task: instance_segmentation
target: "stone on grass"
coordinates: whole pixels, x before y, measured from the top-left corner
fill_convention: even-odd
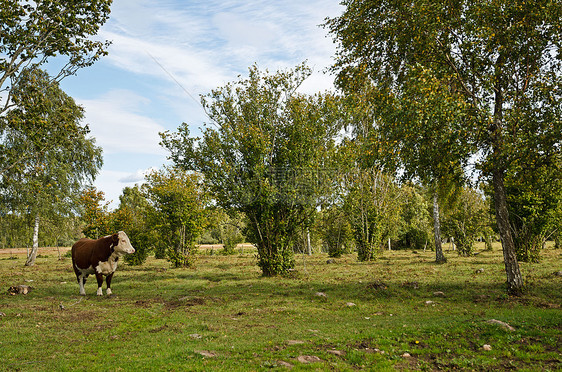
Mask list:
[[[297,356],[297,360],[302,363],[306,364],[320,362],[322,361],[319,357],[315,356],[302,355],[298,357]]]
[[[290,345],[298,345],[303,344],[306,342],[299,340],[287,340],[287,344]]]
[[[493,319],[491,319],[486,322],[490,324],[495,324],[500,326],[506,330],[511,331],[515,331],[515,328],[510,325],[509,324],[499,320]]]
[[[356,306],[356,304],[352,302],[347,302],[346,305],[348,307],[352,307]]]
[[[316,291],[315,296],[320,297],[326,298],[328,296],[323,292],[317,292]]]
[[[403,355],[402,353],[402,357],[405,358],[409,358],[412,356],[408,353],[406,351]]]
[[[196,351],[194,352],[204,357],[212,358],[218,356],[213,352],[203,350],[201,351]]]
[[[328,353],[338,356],[342,356],[345,355],[345,352],[339,350],[335,350],[333,349],[331,350],[327,350]]]
[[[482,346],[483,350],[487,351],[491,351],[492,349],[491,345],[487,344],[486,344]]]
[[[31,287],[27,285],[19,285],[15,286],[11,286],[8,290],[8,294],[13,295],[19,294],[23,294],[25,295],[31,291],[32,287]]]
[[[444,292],[440,291],[435,291],[437,292],[433,292],[433,296],[438,297],[445,297],[445,296]]]

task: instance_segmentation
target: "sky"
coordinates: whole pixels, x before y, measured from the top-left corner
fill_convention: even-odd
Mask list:
[[[200,104],[200,96],[248,75],[248,68],[256,63],[260,70],[276,71],[295,67],[305,61],[315,71],[299,89],[304,93],[313,93],[333,89],[333,77],[325,70],[333,64],[336,47],[332,39],[320,25],[325,22],[325,18],[339,16],[343,10],[338,0],[292,0],[276,1],[254,0],[113,0],[110,18],[97,34],[99,38],[112,41],[108,55],[92,66],[79,70],[77,75],[65,78],[61,83],[61,88],[86,110],[84,124],[88,124],[97,145],[103,148],[104,164],[94,183],[97,189],[104,192],[106,201],[112,201],[110,208],[116,208],[123,188],[143,182],[145,173],[169,163],[166,150],[159,145],[160,140],[159,131],[175,131],[183,121],[188,124],[193,135],[197,135],[208,120]]]

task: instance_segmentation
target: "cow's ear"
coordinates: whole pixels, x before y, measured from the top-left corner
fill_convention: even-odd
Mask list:
[[[112,241],[114,244],[118,244],[119,240],[119,235],[116,233],[112,235]]]

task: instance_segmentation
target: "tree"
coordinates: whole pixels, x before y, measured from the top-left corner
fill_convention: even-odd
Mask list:
[[[171,151],[171,158],[177,166],[202,173],[218,204],[227,210],[243,212],[247,218],[245,235],[258,249],[258,264],[261,268],[264,276],[272,276],[285,273],[293,267],[292,250],[298,232],[310,226],[317,206],[329,185],[323,179],[330,174],[328,158],[335,145],[334,139],[339,127],[339,115],[336,97],[329,94],[319,94],[312,96],[300,95],[295,91],[310,73],[310,69],[302,65],[290,71],[280,71],[274,74],[260,72],[256,66],[249,69],[249,77],[215,90],[201,100],[214,127],[205,128],[202,139],[191,138],[186,123],[176,133],[164,133],[162,144]]]
[[[540,251],[548,238],[556,237],[556,233],[560,228],[560,220],[556,218],[562,207],[562,162],[556,161],[549,164],[542,164],[537,167],[527,167],[517,164],[509,171],[506,177],[506,190],[509,212],[512,217],[510,221],[512,227],[518,260],[526,262],[538,262]]]
[[[488,220],[486,204],[482,195],[476,190],[469,188],[462,188],[459,195],[454,202],[449,211],[445,216],[443,224],[447,233],[454,238],[458,254],[462,256],[470,256],[474,253],[473,250],[474,243],[479,234],[485,234]]]
[[[5,117],[6,124],[5,128],[0,128],[3,172],[0,176],[0,192],[6,202],[15,210],[34,216],[34,228],[33,249],[26,264],[33,266],[37,250],[40,216],[68,215],[77,202],[76,197],[84,184],[92,181],[102,163],[101,148],[95,146],[95,140],[88,137],[89,129],[80,123],[84,116],[83,109],[61,90],[57,82],[52,82],[46,72],[39,70],[26,70],[13,90],[12,100],[15,106]],[[22,154],[19,159],[24,161],[7,164],[8,160],[18,156],[14,154]]]
[[[191,266],[195,260],[196,240],[203,231],[206,224],[205,208],[208,203],[208,197],[203,187],[200,175],[186,172],[176,168],[166,168],[161,171],[155,171],[147,175],[146,194],[152,206],[149,220],[157,234],[158,244],[165,246],[168,259],[177,267]]]
[[[21,73],[27,70],[34,70],[56,57],[61,61],[61,56],[68,57],[60,71],[53,79],[59,80],[66,76],[75,74],[78,69],[91,65],[102,56],[106,54],[107,42],[96,41],[91,39],[99,30],[109,17],[111,0],[98,0],[94,1],[78,0],[71,1],[53,0],[38,0],[33,2],[17,0],[2,0],[0,8],[0,92],[0,116],[15,104],[11,102],[12,88],[18,85],[21,77]]]
[[[82,232],[87,238],[96,239],[102,236],[112,234],[113,232],[110,226],[111,222],[111,218],[109,210],[109,202],[105,202],[105,195],[102,191],[98,191],[94,186],[85,188],[80,195],[81,214],[81,218],[85,225],[82,230]]]
[[[425,250],[431,235],[431,224],[430,204],[422,189],[418,186],[409,183],[402,185],[402,193],[404,200],[401,210],[401,217],[398,246],[400,248],[406,248],[416,250],[422,249]]]
[[[330,257],[339,258],[342,254],[351,252],[351,248],[353,245],[353,235],[351,225],[341,205],[333,204],[321,211],[321,220],[319,228],[319,232],[322,239],[323,244],[327,251]]]
[[[148,256],[151,247],[155,245],[154,230],[150,223],[149,216],[154,213],[146,194],[137,184],[133,187],[127,187],[123,189],[122,193],[119,197],[119,207],[111,213],[111,220],[110,224],[113,232],[120,231],[126,231],[131,243],[135,249],[135,253],[127,255],[124,258],[127,263],[135,265],[139,265],[145,262]]]
[[[376,258],[377,252],[390,237],[394,226],[398,225],[401,205],[398,201],[401,197],[400,189],[393,178],[374,168],[368,169],[355,168],[346,174],[346,193],[344,207],[351,225],[358,254],[358,260],[363,261],[370,261]]]
[[[520,295],[524,286],[515,252],[505,187],[505,176],[517,159],[525,159],[524,164],[538,164],[561,152],[562,96],[559,91],[561,80],[562,3],[548,0],[524,1],[475,1],[441,2],[422,0],[413,3],[387,0],[344,0],[346,9],[341,16],[327,21],[326,25],[338,41],[340,46],[335,67],[340,85],[353,89],[359,81],[375,87],[385,102],[409,102],[406,94],[411,88],[419,91],[417,108],[426,113],[429,107],[424,100],[430,100],[437,104],[435,114],[447,113],[441,134],[454,141],[451,150],[439,164],[446,167],[448,160],[456,160],[456,164],[465,165],[472,156],[479,155],[477,167],[492,182],[497,224],[502,241],[508,292]],[[388,120],[395,114],[381,109],[378,124],[385,133],[393,133],[402,149],[424,145],[417,137],[397,136],[405,128],[407,134],[412,133],[409,120]],[[411,168],[411,164],[404,162],[406,169]],[[421,115],[416,115],[415,126]],[[431,125],[431,121],[420,121]]]

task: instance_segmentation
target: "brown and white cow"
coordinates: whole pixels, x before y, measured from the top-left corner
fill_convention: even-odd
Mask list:
[[[119,231],[118,233],[95,240],[85,238],[78,241],[73,245],[71,250],[73,267],[80,287],[80,294],[85,295],[84,285],[88,276],[94,273],[98,284],[97,295],[99,296],[103,295],[102,287],[103,281],[103,276],[106,276],[107,289],[106,292],[108,296],[112,294],[110,287],[112,277],[117,267],[119,258],[123,255],[135,252],[125,232]]]

